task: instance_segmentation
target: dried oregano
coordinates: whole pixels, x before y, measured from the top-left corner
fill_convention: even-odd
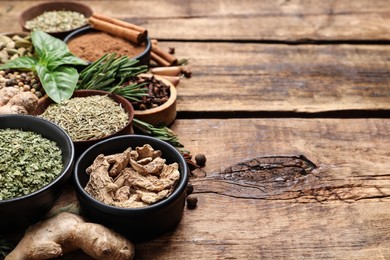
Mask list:
[[[128,115],[122,106],[106,95],[91,95],[93,96],[81,97],[75,97],[58,104],[51,104],[41,116],[46,119],[55,123],[64,129],[70,136],[73,141],[82,141],[98,139],[115,133],[125,127],[128,122]]]
[[[16,129],[0,129],[0,200],[4,200],[21,196],[31,193],[38,190],[48,184],[59,175],[63,168],[61,151],[55,142],[47,139],[36,133],[29,131],[24,131]]]

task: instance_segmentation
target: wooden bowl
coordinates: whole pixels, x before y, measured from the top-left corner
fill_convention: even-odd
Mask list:
[[[140,120],[153,125],[153,126],[157,126],[161,125],[168,126],[172,124],[176,118],[177,111],[176,109],[177,91],[174,85],[169,81],[160,76],[149,74],[141,74],[140,77],[150,77],[154,76],[154,77],[170,87],[170,96],[167,102],[157,107],[151,109],[141,110],[134,110],[134,117]]]
[[[30,7],[22,12],[19,17],[19,24],[22,28],[23,31],[30,32],[31,30],[25,27],[26,22],[33,19],[47,11],[74,11],[83,14],[87,18],[91,16],[93,12],[91,8],[88,6],[78,2],[60,2],[55,1],[51,2],[47,2],[35,5]],[[80,28],[85,27],[83,26],[76,28],[71,30],[58,32],[46,32],[49,34],[57,38],[62,39],[66,37],[70,33]]]
[[[121,96],[104,91],[96,90],[75,90],[72,97],[85,97],[93,95],[106,95],[121,105],[128,114],[128,121],[126,125],[121,129],[114,133],[101,138],[84,141],[73,141],[77,157],[81,153],[92,145],[96,143],[114,136],[124,135],[133,133],[132,122],[134,115],[134,110],[132,104],[128,100]],[[39,100],[38,106],[34,114],[39,115],[43,113],[47,108],[51,104],[53,104],[53,100],[52,100],[46,95]]]

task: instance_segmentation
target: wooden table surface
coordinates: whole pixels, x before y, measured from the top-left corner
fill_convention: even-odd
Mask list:
[[[183,1],[177,0],[115,1],[82,1],[97,12],[138,24],[148,29],[150,37],[157,39],[162,48],[174,47],[178,58],[188,58],[193,74],[192,78],[182,79],[178,87],[177,118],[171,127],[188,150],[194,155],[202,153],[207,156],[207,166],[195,171],[190,179],[199,202],[195,210],[185,208],[182,220],[175,230],[151,241],[136,244],[136,259],[390,259],[390,18],[390,5],[388,0],[321,1],[301,0],[203,0]],[[0,0],[0,32],[21,31],[16,19],[22,10],[40,1],[6,1]],[[59,200],[57,207],[77,201],[71,188]],[[63,259],[89,259],[79,252]]]

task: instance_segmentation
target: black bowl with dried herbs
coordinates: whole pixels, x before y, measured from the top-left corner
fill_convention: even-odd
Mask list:
[[[63,188],[70,176],[73,169],[75,155],[73,143],[70,137],[63,129],[51,122],[44,119],[29,115],[0,115],[0,147],[0,174],[2,177],[0,181],[0,233],[11,233],[25,229],[29,225],[39,220],[54,206],[57,198],[61,195]]]
[[[111,228],[124,235],[135,243],[151,239],[175,228],[181,220],[185,203],[189,172],[185,159],[177,149],[168,143],[153,137],[142,135],[123,135],[102,141],[90,147],[77,159],[73,176],[76,192],[82,214],[92,221],[99,223]],[[115,184],[111,183],[103,187],[87,184],[96,177],[100,175],[99,170],[103,175],[104,166],[96,168],[101,162],[110,167],[106,169],[111,172],[118,169],[117,176],[104,178],[110,182],[115,179]],[[138,171],[143,167],[148,172],[163,160],[165,165],[160,174],[154,172],[152,177],[146,173],[140,174],[133,172],[131,180],[125,178],[128,171]],[[112,198],[104,197],[104,191],[108,186],[111,190],[111,194],[115,193],[120,197]],[[100,187],[98,191],[103,193],[97,196],[89,188]],[[127,163],[123,161],[129,154],[133,161]],[[170,180],[177,180],[173,186],[168,185]],[[130,187],[120,186],[124,183],[131,183]],[[133,151],[137,152],[138,159],[134,159]],[[115,162],[121,164],[122,170],[118,170],[119,167]],[[126,190],[129,197],[124,197]],[[162,181],[162,177],[168,177]],[[104,163],[107,159],[108,164]]]

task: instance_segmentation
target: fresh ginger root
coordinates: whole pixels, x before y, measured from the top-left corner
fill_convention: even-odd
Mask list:
[[[32,114],[36,109],[38,105],[38,97],[34,94],[28,91],[24,92],[14,88],[10,87],[7,87],[0,89],[0,114]]]
[[[66,212],[62,212],[53,217],[35,224],[28,228],[24,236],[17,246],[5,258],[5,260],[28,260],[49,259],[58,257],[69,252],[81,249],[87,254],[95,259],[108,259],[112,260],[121,259],[134,259],[134,247],[132,243],[122,236],[100,224],[90,223],[86,222],[83,218],[75,214]]]

